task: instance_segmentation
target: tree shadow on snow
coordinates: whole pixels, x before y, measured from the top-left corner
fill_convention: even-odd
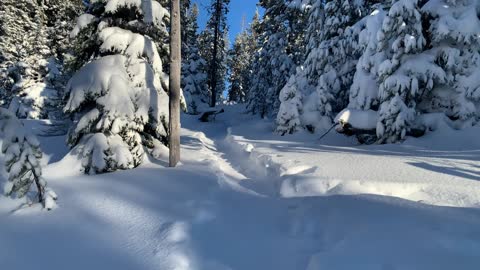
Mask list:
[[[323,145],[312,145],[311,143],[299,142],[277,142],[275,143],[261,142],[256,145],[262,147],[262,143],[266,147],[274,149],[280,152],[291,153],[320,154],[324,153],[341,154],[352,154],[376,156],[410,157],[414,157],[446,159],[463,160],[480,161],[480,149],[464,150],[433,150],[417,147],[412,147],[408,145],[386,145],[364,146],[352,146],[348,147]],[[245,142],[253,142],[249,140],[245,140]]]
[[[472,170],[461,168],[443,165],[439,166],[431,164],[424,162],[408,162],[406,163],[415,167],[435,172],[443,174],[446,174],[471,180],[480,181],[480,170]]]

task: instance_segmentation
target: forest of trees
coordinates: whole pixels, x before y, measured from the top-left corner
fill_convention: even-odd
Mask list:
[[[261,117],[276,118],[276,130],[281,136],[303,129],[313,132],[324,132],[346,114],[351,115],[350,134],[369,135],[369,140],[359,140],[363,142],[392,143],[403,141],[407,135],[420,136],[433,129],[432,118],[443,118],[457,129],[476,124],[480,117],[480,78],[478,74],[480,66],[480,2],[472,0],[398,0],[386,1],[366,0],[362,1],[336,0],[327,1],[307,0],[260,0],[258,5],[264,15],[256,14],[249,25],[238,34],[226,60],[228,75],[228,102],[246,103],[247,111]]]
[[[181,0],[183,109],[190,114],[199,114],[225,102],[245,104],[246,112],[265,118],[276,119],[276,133],[286,135],[303,129],[317,133],[326,131],[347,113],[369,120],[348,123],[353,132],[369,133],[375,143],[399,143],[408,135],[420,136],[430,129],[429,118],[444,117],[456,128],[471,126],[480,120],[480,2],[472,0],[259,0],[257,13],[230,45],[227,18],[230,0],[212,0],[207,8],[208,18],[205,29],[199,29],[198,19],[200,7],[189,0]],[[59,123],[56,127],[64,129],[72,152],[81,158],[85,173],[101,173],[138,167],[145,155],[168,145],[168,117],[170,6],[167,0],[136,1],[98,0],[3,0],[0,6],[0,105],[18,118],[47,119]],[[26,141],[33,156],[37,156],[35,141]],[[22,194],[25,187],[15,184],[12,190]],[[33,176],[23,182],[34,183]]]

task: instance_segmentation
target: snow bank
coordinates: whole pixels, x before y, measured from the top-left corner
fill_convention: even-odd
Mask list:
[[[480,145],[475,138],[479,131],[479,127],[467,128],[460,131],[452,128],[458,128],[442,113],[419,115],[418,123],[436,131],[419,138],[408,138],[403,144],[385,145],[356,146],[353,142],[345,141],[342,135],[332,133],[319,143],[313,135],[303,134],[280,138],[272,135],[270,130],[252,120],[233,118],[228,123],[233,127],[227,137],[226,146],[235,149],[236,156],[235,160],[242,160],[240,169],[252,178],[269,179],[269,187],[251,185],[262,191],[268,190],[267,194],[276,194],[283,197],[300,197],[369,194],[400,198],[432,205],[463,207],[478,207],[480,200],[480,184],[478,174],[478,155]],[[337,123],[342,122],[353,123],[357,129],[376,129],[377,112],[371,111],[362,111],[358,112],[346,110],[335,119]],[[353,116],[363,116],[358,119]],[[228,112],[223,117],[228,117]]]

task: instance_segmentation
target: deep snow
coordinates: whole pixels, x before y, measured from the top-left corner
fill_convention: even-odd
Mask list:
[[[479,128],[456,131],[440,123],[439,130],[420,139],[409,139],[403,144],[389,145],[357,146],[353,139],[332,133],[319,142],[317,136],[305,133],[282,137],[274,134],[272,122],[243,114],[241,106],[227,106],[215,123],[200,124],[194,116],[184,116],[182,134],[182,164],[176,169],[166,168],[166,152],[160,160],[149,160],[134,170],[94,176],[78,175],[79,163],[71,156],[61,159],[67,152],[63,137],[40,137],[47,165],[44,176],[60,197],[59,208],[51,212],[40,210],[38,206],[16,210],[21,202],[0,196],[0,262],[3,269],[133,269],[276,270],[365,269],[369,270],[426,269],[477,269],[480,264],[480,154]],[[36,131],[42,128],[38,122],[31,121],[26,124]]]

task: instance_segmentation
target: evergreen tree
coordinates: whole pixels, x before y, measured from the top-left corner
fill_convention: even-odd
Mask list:
[[[258,47],[257,43],[259,39],[260,27],[260,15],[258,10],[256,10],[255,14],[249,26],[248,31],[249,38],[247,40],[247,44],[245,47],[249,55],[249,61],[248,65],[245,69],[241,77],[244,85],[245,98],[245,102],[248,102],[249,92],[251,90],[253,83],[253,69],[255,65],[255,57]]]
[[[249,57],[248,53],[246,49],[246,44],[248,37],[247,33],[244,31],[236,36],[236,38],[233,47],[229,52],[228,65],[230,75],[228,80],[229,80],[228,100],[231,102],[245,102],[245,87],[242,81],[242,76],[249,63]]]
[[[428,1],[406,0],[399,0],[388,6],[378,9],[366,22],[366,28],[361,32],[360,39],[364,45],[365,50],[358,64],[350,96],[350,108],[354,109],[378,111],[377,135],[379,143],[390,143],[403,140],[405,136],[417,129],[426,129],[419,116],[424,113],[443,112],[457,122],[470,124],[478,118],[479,99],[477,94],[480,84],[478,77],[479,54],[480,48],[478,39],[479,29],[475,27],[462,27],[462,25],[480,25],[475,1],[432,0]]]
[[[70,59],[72,51],[70,33],[74,28],[76,19],[82,12],[85,7],[82,0],[48,0],[46,3],[45,13],[47,18],[47,22],[49,41],[48,39],[49,46],[52,50],[52,54],[49,60],[50,73],[47,76],[46,80],[48,80],[55,90],[57,94],[51,98],[52,105],[49,109],[49,119],[60,119],[64,118],[63,111],[64,101],[63,99],[65,86],[72,74],[68,69],[68,60]]]
[[[183,47],[184,47],[182,52],[184,55],[182,59],[183,63],[182,68],[182,85],[187,107],[187,113],[196,114],[207,109],[209,102],[209,94],[207,84],[207,62],[201,57],[199,52],[198,35],[197,33],[198,29],[197,16],[198,18],[198,8],[196,4],[188,11],[188,19],[183,23],[187,23],[183,26],[184,32]]]
[[[197,23],[199,13],[198,6],[195,2],[192,7],[191,0],[181,0],[180,4],[181,6],[181,21],[182,29],[181,27],[182,50],[182,59],[185,59],[189,57],[189,48],[188,44],[192,43],[191,39],[197,36],[198,26],[198,21]]]
[[[324,22],[325,18],[324,5],[323,1],[313,1],[308,10],[309,18],[308,16],[306,47],[307,56],[302,68],[297,69],[297,72],[292,80],[295,84],[290,83],[286,85],[284,91],[289,87],[297,92],[302,91],[305,97],[303,102],[307,104],[301,104],[302,112],[297,116],[304,115],[304,108],[308,111],[314,111],[308,115],[319,116],[312,119],[311,117],[305,118],[312,121],[303,121],[297,120],[293,126],[291,121],[278,121],[281,115],[289,114],[283,110],[293,108],[290,106],[282,106],[277,117],[277,130],[283,134],[285,129],[290,133],[297,130],[301,125],[296,122],[301,122],[303,126],[312,127],[316,125],[319,121],[320,113],[316,110],[323,107],[328,118],[332,108],[327,108],[331,102],[327,102],[321,106],[317,104],[320,99],[315,95],[319,94],[315,90],[315,86],[318,84],[322,65],[326,62],[318,51],[320,50],[320,44],[324,39]],[[323,101],[330,101],[334,98],[326,93],[322,93],[321,97],[330,97],[327,99]],[[289,103],[289,99],[281,101]],[[296,113],[292,115],[297,115]]]
[[[423,54],[426,44],[418,0],[400,0],[393,4],[388,13],[377,36],[378,42],[377,51],[383,51],[387,59],[381,63],[378,70],[379,94],[378,98],[380,103],[379,114],[379,121],[377,125],[377,136],[380,142],[392,143],[404,139],[414,123],[416,116],[416,104],[422,93],[431,92],[434,82],[443,82],[445,78],[445,73],[434,65],[433,58]]]
[[[319,55],[311,55],[319,60],[316,64],[317,72],[321,75],[318,79],[314,76],[313,80],[316,81],[315,87],[320,98],[323,93],[330,93],[336,98],[333,100],[329,99],[325,99],[326,103],[319,101],[319,107],[330,106],[333,113],[338,113],[348,104],[348,91],[352,83],[356,65],[361,53],[358,49],[358,43],[357,28],[353,27],[361,18],[361,11],[362,7],[356,5],[357,1],[341,0],[331,0],[325,6],[325,19],[322,36],[322,41],[313,53]],[[326,116],[332,117],[327,109]]]
[[[0,6],[2,34],[4,38],[0,42],[0,50],[2,60],[0,66],[0,94],[5,104],[21,118],[53,118],[51,114],[59,111],[59,105],[66,80],[62,74],[63,56],[67,49],[67,35],[71,28],[73,18],[83,6],[80,0],[72,0],[62,1],[58,0],[42,1],[8,1]]]
[[[0,136],[2,139],[2,152],[5,156],[5,167],[8,174],[8,181],[4,188],[5,195],[10,196],[15,196],[18,198],[24,198],[31,190],[34,183],[37,189],[37,195],[39,202],[43,204],[45,208],[49,210],[53,208],[57,199],[57,195],[51,190],[47,188],[47,184],[42,177],[42,169],[40,163],[42,156],[38,140],[33,136],[28,134],[22,123],[17,119],[13,113],[3,108],[0,108]]]
[[[446,81],[441,83],[433,81],[433,90],[423,94],[424,97],[419,105],[419,110],[423,112],[444,112],[447,116],[461,124],[469,124],[477,122],[480,117],[480,52],[480,5],[478,1],[472,0],[430,0],[422,8],[428,29],[427,45],[430,49],[430,54],[435,56],[434,63],[446,73]]]
[[[95,2],[88,7],[88,13],[81,16],[77,21],[77,25],[72,34],[78,39],[77,50],[86,47],[76,60],[77,64],[86,61],[67,84],[68,99],[64,111],[72,115],[75,122],[68,135],[68,144],[74,148],[72,152],[80,157],[86,173],[100,173],[136,167],[143,161],[144,147],[151,149],[166,144],[168,133],[168,89],[166,81],[168,77],[163,71],[162,53],[165,46],[156,44],[153,40],[160,42],[168,36],[166,22],[170,14],[158,1],[151,1],[150,19],[139,1],[126,1],[103,0]]]
[[[258,114],[262,117],[271,115],[276,113],[280,105],[279,95],[281,90],[295,70],[298,61],[303,58],[303,53],[302,46],[295,46],[302,43],[303,33],[299,18],[299,11],[295,9],[289,8],[288,3],[283,0],[263,0],[258,4],[265,9],[265,13],[259,27],[259,36],[257,42],[257,52],[252,69],[252,79],[248,97],[248,110],[253,113]]]
[[[47,112],[44,108],[52,105],[49,100],[54,99],[57,94],[50,83],[46,78],[49,73],[54,71],[49,59],[52,53],[48,43],[48,35],[47,18],[45,12],[45,5],[44,1],[32,1],[26,0],[14,1],[8,0],[1,4],[2,30],[3,37],[0,41],[1,65],[0,70],[1,84],[3,93],[2,97],[6,104],[13,111],[20,117],[39,118],[43,118],[47,116]]]
[[[208,67],[207,74],[208,81],[207,82],[209,89],[211,101],[210,104],[211,107],[215,106],[216,101],[221,98],[225,89],[225,81],[227,73],[227,57],[229,45],[228,34],[227,15],[229,11],[229,6],[230,0],[212,0],[208,11],[210,15],[206,27],[199,37],[200,56],[206,61]]]
[[[361,18],[363,6],[362,2],[345,0],[315,1],[294,1],[291,5],[305,9],[304,13],[308,15],[305,43],[307,55],[305,60],[302,64],[302,68],[297,69],[296,79],[292,79],[292,83],[287,84],[286,88],[291,87],[286,92],[299,91],[303,99],[302,112],[300,116],[302,125],[312,131],[329,128],[332,124],[334,116],[344,108],[348,102],[348,91],[352,83],[356,62],[360,56],[361,52],[358,48],[357,41],[359,27],[355,25]],[[290,129],[285,121],[277,122],[279,131],[284,134],[284,130],[298,129],[297,121]],[[283,109],[294,108],[291,106],[282,106],[279,115],[290,115]],[[281,102],[291,103],[288,99]]]
[[[302,87],[308,87],[308,83],[305,74],[306,74],[302,68],[298,68],[296,74],[291,76],[288,82],[285,86],[280,93],[280,98],[281,104],[277,115],[276,122],[277,125],[276,132],[282,135],[288,134],[292,134],[300,129],[302,125],[301,116],[303,112],[303,98],[302,91],[305,89]],[[303,75],[303,77],[299,76]]]
[[[370,16],[366,16],[364,24],[365,26],[359,35],[359,45],[363,52],[357,64],[355,73],[353,83],[350,89],[348,108],[360,110],[378,110],[379,106],[377,76],[379,66],[386,56],[384,51],[377,51],[378,42],[377,35],[387,14],[389,8],[388,5],[378,5],[373,11]]]
[[[47,0],[45,6],[45,14],[47,19],[47,23],[49,39],[49,46],[54,49],[53,56],[60,62],[60,66],[63,66],[64,59],[70,51],[70,32],[74,29],[76,19],[82,12],[85,7],[82,0]]]
[[[246,102],[247,92],[249,88],[249,84],[251,75],[251,67],[256,48],[255,43],[257,37],[256,28],[259,22],[259,15],[257,11],[248,29],[243,29],[241,33],[237,35],[233,47],[229,53],[228,65],[230,73],[229,82],[230,87],[228,91],[228,97],[229,101],[239,102],[242,103]]]

